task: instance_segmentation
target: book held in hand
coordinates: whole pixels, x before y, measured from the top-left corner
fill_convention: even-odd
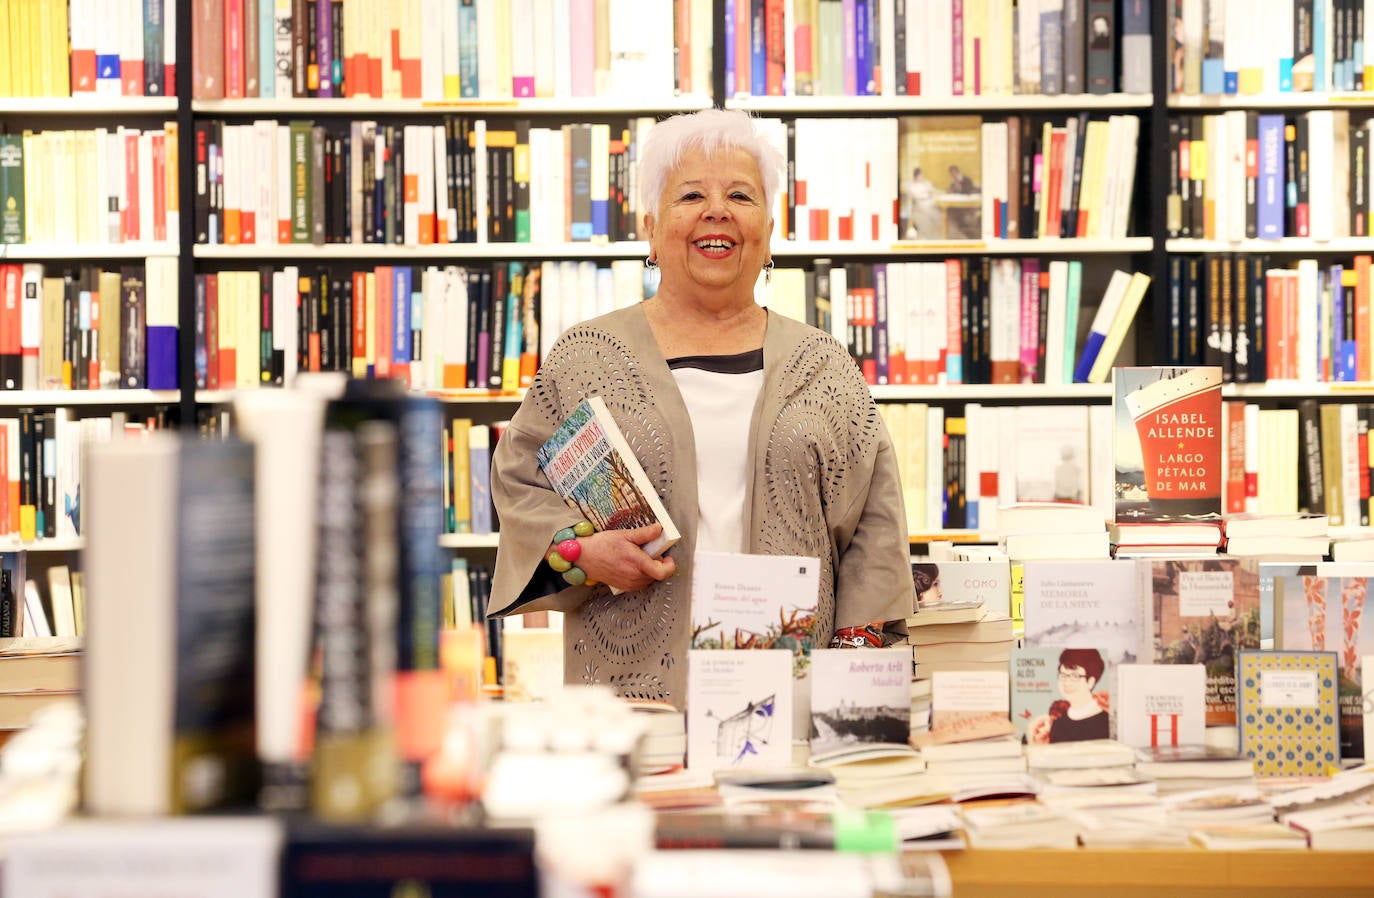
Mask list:
[[[662,525],[662,535],[642,547],[649,555],[657,557],[679,540],[680,535],[656,491],[601,397],[593,395],[583,400],[539,450],[538,463],[555,491],[598,530],[631,529],[658,523]]]

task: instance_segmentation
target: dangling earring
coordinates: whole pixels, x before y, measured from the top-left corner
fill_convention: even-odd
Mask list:
[[[645,266],[650,270],[657,270],[659,266],[658,262],[651,255],[645,258]]]
[[[771,284],[771,273],[774,268],[774,262],[771,258],[764,266],[763,269],[765,280],[765,284]]]

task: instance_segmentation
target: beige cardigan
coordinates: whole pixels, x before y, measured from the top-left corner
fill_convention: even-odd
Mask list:
[[[548,609],[565,611],[565,682],[607,684],[626,697],[685,703],[693,552],[698,518],[695,443],[689,414],[640,307],[631,307],[573,326],[558,339],[495,450],[491,492],[502,527],[487,614],[496,616]],[[748,448],[754,474],[745,488],[750,553],[814,556],[821,559],[819,633],[875,621],[901,621],[912,612],[914,600],[905,514],[893,446],[860,372],[842,346],[828,334],[769,311],[764,348],[764,384],[755,408]],[[551,489],[537,465],[535,452],[584,396],[596,394],[605,401],[683,536],[670,553],[678,565],[674,577],[640,591],[613,597],[606,587],[570,587],[539,597],[530,580],[548,577],[540,568],[554,532],[580,519]]]

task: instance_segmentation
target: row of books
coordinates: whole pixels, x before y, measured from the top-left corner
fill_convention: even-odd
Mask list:
[[[277,0],[198,0],[193,32],[193,96],[198,99],[371,97],[436,101],[608,96],[649,99],[711,92],[712,4],[707,0],[485,0],[457,4],[428,0]]]
[[[728,0],[724,12],[726,96],[973,96],[977,95],[1150,93],[1151,59],[1149,2],[1108,0],[968,0],[964,3],[802,0],[792,4]]]
[[[0,264],[0,390],[178,389],[178,259],[153,256],[140,263],[108,269],[95,265]]]
[[[961,257],[931,262],[834,263],[820,258],[809,268],[779,268],[755,292],[761,304],[830,332],[847,345],[870,385],[991,383],[995,384],[1105,382],[1150,282],[1147,275],[1113,271],[1095,308],[1083,283],[1083,264],[1076,260]]]
[[[176,0],[45,0],[35,3],[7,0],[2,11],[7,20],[0,52],[0,97],[61,97],[86,95],[176,97]]]
[[[1166,362],[1184,364],[1209,364],[1221,367],[1226,381],[1253,382],[1351,383],[1370,380],[1374,356],[1368,337],[1370,256],[1356,255],[1351,262],[1329,263],[1310,258],[1291,260],[1279,268],[1267,254],[1223,253],[1200,256],[1170,255],[1167,305],[1170,326]]]
[[[366,269],[284,267],[198,273],[195,278],[195,373],[198,389],[223,389],[291,385],[297,372],[342,371],[357,377],[397,378],[415,389],[477,389],[513,391],[530,384],[539,361],[564,329],[576,323],[639,302],[647,296],[643,262],[637,259],[598,264],[590,260],[549,262],[505,261],[465,266],[377,266]]]
[[[1261,0],[1257,3],[1232,0],[1175,0],[1170,7],[1169,54],[1169,85],[1170,93],[1192,95],[1247,95],[1298,92],[1346,92],[1374,90],[1374,76],[1369,73],[1364,54],[1366,16],[1362,0]]]
[[[307,120],[261,120],[241,125],[210,119],[196,121],[197,192],[195,202],[197,243],[230,245],[360,243],[419,245],[442,243],[613,241],[638,239],[640,211],[635,153],[652,126],[652,118],[625,119],[616,125],[576,123],[552,128],[532,127],[530,121],[447,116],[437,125],[394,125],[372,121],[320,124]]]
[[[177,241],[179,232],[178,123],[169,121],[161,129],[101,128],[86,130],[26,131],[0,137],[0,243],[114,244],[138,241]]]
[[[1166,226],[1169,237],[1223,240],[1305,238],[1326,242],[1334,238],[1370,236],[1370,130],[1365,121],[1351,117],[1349,110],[1323,109],[1288,115],[1236,110],[1214,115],[1176,115],[1169,120],[1170,174]]]
[[[1094,119],[1086,112],[1064,119],[1018,115],[995,119],[973,116],[902,116],[897,119],[898,135],[897,165],[899,174],[898,232],[901,239],[1125,238],[1129,233],[1135,181],[1138,116],[1114,115]],[[816,182],[812,173],[841,164],[830,150],[844,122],[797,120],[795,139],[789,127],[789,150],[795,145],[798,191],[804,190],[808,206],[826,206],[809,199],[818,188],[830,193],[839,188]],[[787,232],[797,239],[825,239],[817,225],[806,221],[799,205],[794,225]],[[845,235],[832,227],[824,231],[832,239]]]

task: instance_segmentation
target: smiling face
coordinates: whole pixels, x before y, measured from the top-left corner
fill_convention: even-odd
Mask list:
[[[698,147],[685,152],[678,166],[670,172],[655,213],[645,214],[645,227],[651,247],[651,256],[661,265],[662,289],[675,293],[713,293],[720,298],[752,301],[752,290],[768,257],[768,242],[772,227],[765,201],[763,181],[753,157],[743,150],[725,150],[709,155]]]

